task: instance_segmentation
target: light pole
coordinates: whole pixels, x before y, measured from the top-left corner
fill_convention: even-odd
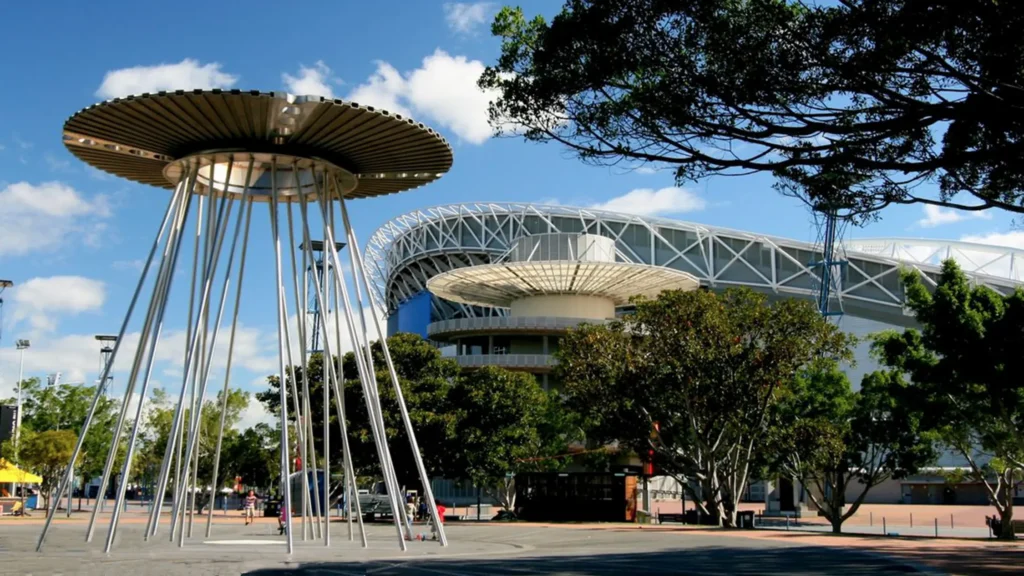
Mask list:
[[[19,376],[17,388],[17,409],[15,435],[15,455],[17,456],[18,452],[22,414],[22,394],[23,382],[24,356],[25,350],[30,347],[30,341],[26,339],[20,339],[16,341],[16,349],[20,351],[20,361]]]

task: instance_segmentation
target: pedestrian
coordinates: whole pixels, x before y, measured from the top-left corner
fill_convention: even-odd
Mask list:
[[[435,501],[437,513],[438,520],[442,525],[444,522],[444,517],[446,510],[445,506],[442,505],[440,501]],[[430,523],[431,527],[432,539],[437,541],[439,530],[438,525],[431,519]]]
[[[289,514],[288,507],[286,503],[282,500],[281,508],[281,512],[279,518],[279,536],[285,533],[287,526],[286,522]]]
[[[419,518],[422,522],[428,518],[428,510],[427,503],[425,498],[421,498],[419,504]]]
[[[244,502],[244,507],[245,525],[247,526],[254,522],[257,497],[253,490],[249,490]]]
[[[416,507],[414,497],[410,496],[407,498],[406,507],[407,516],[410,522],[415,521]]]

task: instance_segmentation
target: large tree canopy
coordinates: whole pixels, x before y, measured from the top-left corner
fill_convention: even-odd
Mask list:
[[[898,372],[877,371],[865,377],[859,391],[854,392],[846,375],[835,361],[823,360],[812,364],[798,374],[773,412],[773,424],[766,456],[775,470],[798,480],[809,489],[806,493],[826,519],[832,524],[833,532],[840,533],[843,522],[855,514],[871,489],[889,478],[901,478],[932,462],[935,456],[930,434],[922,430],[920,414],[909,408],[913,401],[908,385]],[[852,501],[847,501],[847,494],[853,494]]]
[[[1005,297],[982,285],[973,286],[956,263],[950,260],[945,263],[933,294],[915,271],[904,274],[909,306],[923,329],[883,333],[876,338],[873,351],[893,370],[910,376],[914,401],[907,406],[918,412],[923,424],[935,430],[943,442],[966,460],[970,477],[985,486],[990,500],[1003,521],[1001,537],[1012,538],[1013,498],[1016,485],[1024,479],[1024,311],[1024,290],[1019,288]]]
[[[567,0],[561,13],[547,23],[541,16],[528,20],[519,8],[504,8],[497,16],[491,30],[503,40],[500,59],[481,76],[481,87],[499,92],[490,109],[492,124],[532,140],[560,142],[585,161],[603,164],[639,162],[671,167],[680,182],[715,174],[774,173],[780,189],[817,206],[860,218],[892,203],[929,203],[973,209],[1001,208],[1024,214],[1024,164],[1020,163],[1024,125],[1024,4],[994,0],[839,0],[834,3],[813,3],[796,0]]]
[[[702,290],[693,292],[665,291],[655,300],[636,300],[636,312],[611,325],[585,326],[572,331],[560,342],[558,373],[568,405],[577,410],[592,443],[616,442],[638,454],[651,457],[659,470],[680,480],[705,514],[731,525],[758,453],[768,436],[770,410],[801,368],[821,357],[840,359],[850,358],[850,340],[806,302],[788,299],[769,304],[766,297],[746,289],[730,289],[722,295]]]

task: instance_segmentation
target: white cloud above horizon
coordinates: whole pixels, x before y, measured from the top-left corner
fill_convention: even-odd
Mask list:
[[[922,209],[924,216],[917,221],[917,225],[924,228],[930,228],[954,223],[972,219],[982,219],[987,220],[992,218],[991,214],[985,211],[974,211],[956,210],[933,205],[925,205]]]
[[[193,58],[186,58],[177,63],[164,63],[146,66],[143,65],[108,71],[96,92],[96,96],[106,99],[164,91],[223,88],[231,88],[238,80],[239,76],[222,71],[220,63],[214,62],[203,64]]]
[[[484,26],[489,18],[493,13],[496,6],[494,2],[454,3],[448,2],[443,5],[446,23],[452,31],[460,34],[469,35],[476,33],[480,27]]]
[[[341,84],[340,79],[334,76],[331,70],[322,60],[318,60],[311,68],[300,64],[298,75],[294,76],[287,73],[282,73],[282,80],[288,92],[294,95],[314,95],[332,99],[336,97],[331,84]]]
[[[71,234],[78,234],[83,242],[95,246],[106,227],[104,220],[112,215],[106,195],[95,195],[90,198],[66,184],[56,181],[46,182],[36,185],[23,181],[8,185],[0,191],[0,231],[0,255],[18,256],[38,251],[48,251],[60,248]]]
[[[633,214],[643,216],[671,215],[703,210],[706,206],[706,201],[691,191],[680,187],[667,187],[656,190],[647,188],[635,189],[625,194],[600,203],[593,204],[589,207],[594,209]]]
[[[360,104],[382,108],[390,112],[431,122],[449,130],[459,138],[473,144],[482,144],[494,134],[488,120],[488,105],[497,95],[478,88],[477,83],[486,66],[480,60],[471,60],[464,56],[453,56],[439,48],[423,59],[420,67],[402,74],[388,62],[378,61],[376,70],[366,82],[356,87],[348,94],[347,99]]]
[[[33,278],[14,287],[10,300],[15,324],[26,319],[34,331],[51,331],[57,328],[57,317],[64,315],[73,315],[101,309],[106,297],[106,285],[101,281],[79,276],[53,276]]]
[[[1024,230],[1009,231],[1011,232],[968,235],[962,236],[960,241],[997,246],[1002,246],[1024,250]]]

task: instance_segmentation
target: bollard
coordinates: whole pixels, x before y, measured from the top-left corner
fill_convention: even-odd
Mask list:
[[[938,538],[938,522],[936,517],[934,526],[935,532],[935,537]]]
[[[953,514],[950,514],[950,525],[951,529],[954,529],[954,518]]]
[[[910,526],[912,529],[913,525],[913,515],[914,514],[910,513]]]
[[[786,519],[786,529],[787,531],[790,530],[790,518],[787,514]]]
[[[873,512],[869,512],[869,526],[873,526]]]
[[[883,515],[882,521],[883,519],[883,534],[887,536],[886,520],[884,516]]]

